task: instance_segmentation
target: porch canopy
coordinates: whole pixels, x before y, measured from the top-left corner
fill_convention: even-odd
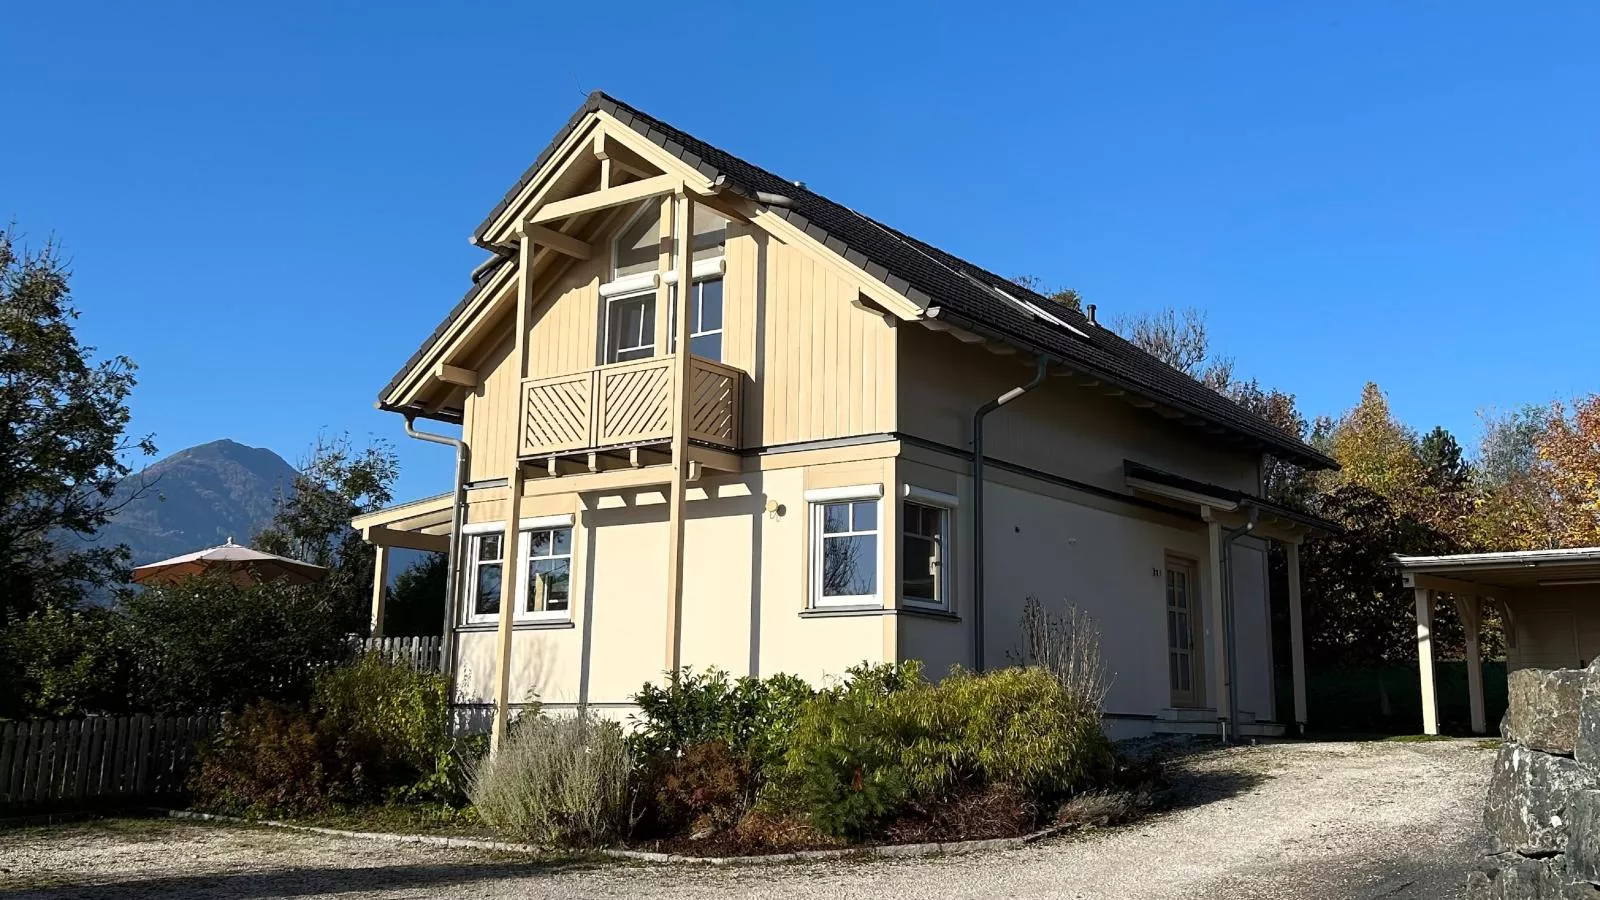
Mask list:
[[[1230,660],[1228,633],[1231,627],[1231,615],[1226,611],[1232,591],[1231,578],[1223,577],[1229,566],[1227,544],[1244,535],[1281,542],[1284,548],[1287,570],[1294,722],[1299,733],[1304,733],[1307,721],[1307,706],[1299,548],[1304,540],[1337,532],[1339,525],[1241,490],[1188,478],[1131,460],[1124,460],[1124,480],[1130,492],[1192,515],[1205,526],[1208,537],[1208,552],[1204,567],[1209,579],[1205,595],[1211,598],[1213,650],[1218,660]],[[1224,666],[1216,666],[1213,696],[1219,697],[1218,717],[1228,721],[1233,714],[1227,688],[1230,680]]]
[[[387,584],[390,568],[390,550],[396,547],[415,550],[444,553],[449,550],[454,498],[452,493],[445,493],[393,506],[352,519],[351,526],[376,549],[372,592],[371,633],[373,637],[382,637]]]
[[[1600,546],[1570,549],[1425,556],[1396,556],[1396,564],[1405,586],[1414,589],[1424,733],[1439,733],[1433,641],[1433,615],[1435,600],[1441,593],[1451,597],[1459,612],[1466,632],[1466,655],[1472,731],[1486,732],[1479,631],[1485,602],[1500,612],[1507,640],[1507,669],[1582,667],[1600,650]]]

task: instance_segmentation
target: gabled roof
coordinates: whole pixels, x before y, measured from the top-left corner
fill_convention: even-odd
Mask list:
[[[1335,461],[1197,381],[1171,367],[1082,315],[981,267],[947,253],[700,140],[603,93],[592,94],[477,229],[472,240],[482,245],[490,228],[587,114],[606,112],[704,176],[750,198],[759,193],[781,194],[792,202],[768,209],[918,305],[938,308],[941,320],[1046,355],[1067,367],[1215,425],[1259,445],[1276,456],[1312,468],[1338,468]],[[407,371],[470,303],[488,278],[483,277],[401,372]],[[1040,305],[1069,328],[1030,313],[1006,295]],[[384,393],[399,383],[398,373]]]

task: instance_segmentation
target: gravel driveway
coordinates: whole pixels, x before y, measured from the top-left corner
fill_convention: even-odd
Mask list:
[[[672,897],[746,897],[776,900],[829,897],[1201,898],[1457,898],[1481,842],[1479,812],[1493,756],[1470,741],[1432,743],[1310,743],[1219,749],[1190,756],[1177,770],[1186,800],[1141,825],[1052,841],[1016,851],[914,860],[878,860],[717,869],[683,866],[539,863],[479,853],[339,839],[266,829],[136,820],[0,831],[0,897],[186,897],[281,898],[334,895],[351,898],[616,897],[632,900]]]

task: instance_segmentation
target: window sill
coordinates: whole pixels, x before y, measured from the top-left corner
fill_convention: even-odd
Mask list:
[[[962,621],[960,616],[948,610],[930,607],[921,607],[903,603],[898,610],[899,614],[956,622]]]
[[[571,619],[566,620],[530,621],[514,621],[512,627],[512,631],[537,630],[551,630],[570,629],[575,627],[575,623]],[[467,633],[494,632],[498,630],[498,623],[474,623],[458,626],[454,629],[456,633]]]
[[[896,610],[879,605],[867,606],[849,606],[842,605],[809,608],[800,612],[799,616],[804,619],[819,618],[874,616],[891,615],[895,614]]]

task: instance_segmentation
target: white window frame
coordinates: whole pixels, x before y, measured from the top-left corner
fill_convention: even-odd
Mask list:
[[[571,513],[520,519],[517,555],[519,575],[513,612],[513,623],[538,622],[570,622],[576,599],[576,579],[571,577],[577,555],[575,517]],[[535,612],[527,610],[531,543],[528,536],[532,531],[563,528],[573,531],[569,543],[569,585],[568,608],[564,610]],[[476,558],[479,536],[487,534],[504,534],[505,522],[468,524],[461,529],[470,555],[472,577],[463,585],[462,624],[477,625],[498,623],[499,614],[477,614],[477,599]],[[506,602],[503,589],[507,562],[502,548],[502,603]]]
[[[810,607],[820,609],[846,607],[882,607],[884,594],[884,561],[887,550],[884,532],[883,497],[884,493],[882,483],[810,490],[805,493],[810,525],[808,544],[810,580]],[[836,534],[831,537],[872,534],[876,537],[877,553],[874,561],[876,590],[872,594],[827,597],[823,596],[824,531],[823,522],[825,505],[832,503],[870,501],[877,504],[874,530]]]
[[[695,302],[692,311],[690,341],[691,351],[695,338],[715,334],[723,337],[722,351],[714,361],[722,362],[726,352],[725,331],[727,308],[727,286],[724,279],[721,264],[724,260],[720,258],[700,262],[717,262],[717,268],[703,275],[696,273],[693,278],[693,286],[692,291]],[[715,329],[694,330],[694,322],[698,319],[703,319],[703,297],[699,287],[711,281],[723,282],[721,325]],[[669,332],[669,353],[676,353],[675,308],[677,300],[676,277],[668,281],[672,285],[669,297],[668,312]]]
[[[955,554],[955,515],[959,500],[955,495],[905,483],[902,492],[902,509],[898,520],[901,533],[899,547],[902,554],[907,518],[904,513],[904,503],[911,503],[940,512],[943,518],[937,553],[938,567],[935,590],[939,599],[935,602],[905,596],[904,569],[906,561],[902,560],[902,580],[896,587],[901,605],[912,608],[946,612],[954,612],[952,589],[955,582],[952,574]]]
[[[637,290],[605,297],[604,312],[604,342],[602,348],[602,364],[607,365],[624,362],[637,362],[658,356],[655,338],[656,324],[654,315],[650,316],[645,325],[644,331],[649,334],[650,344],[616,348],[618,352],[641,350],[647,347],[651,350],[649,355],[626,360],[611,358],[612,346],[610,338],[612,327],[612,307],[614,303],[648,297],[653,298],[656,291],[653,287],[645,290]]]

